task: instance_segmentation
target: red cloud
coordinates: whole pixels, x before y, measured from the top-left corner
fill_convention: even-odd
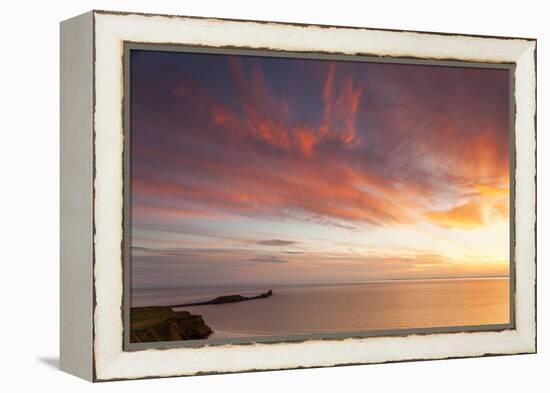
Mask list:
[[[222,129],[244,138],[253,138],[284,151],[300,152],[305,156],[313,156],[316,145],[325,139],[335,139],[346,145],[354,142],[356,135],[355,119],[359,105],[362,89],[355,86],[352,78],[347,78],[341,88],[334,88],[334,63],[330,64],[326,77],[323,97],[324,107],[322,124],[317,129],[305,124],[291,126],[288,120],[290,109],[287,101],[276,99],[267,86],[260,67],[254,66],[251,78],[246,77],[237,57],[229,57],[228,60],[232,76],[238,92],[239,105],[244,113],[244,117],[238,116],[198,84],[190,80],[180,83],[175,90],[175,94],[192,98],[200,109],[208,113],[213,123]]]
[[[507,143],[508,114],[503,110],[500,117],[477,110],[481,103],[476,95],[469,96],[470,101],[457,101],[440,108],[441,103],[453,99],[454,95],[443,95],[441,86],[448,82],[448,74],[425,87],[426,79],[399,81],[398,88],[384,85],[389,78],[378,78],[378,85],[367,90],[365,81],[359,81],[357,74],[342,72],[336,62],[322,63],[311,69],[319,79],[318,110],[315,121],[296,120],[300,107],[269,85],[259,62],[245,68],[237,56],[227,58],[232,89],[231,100],[216,95],[214,91],[188,77],[171,85],[170,106],[184,98],[181,117],[171,120],[173,134],[158,132],[134,147],[132,153],[137,166],[133,171],[132,192],[156,207],[143,208],[143,213],[170,216],[170,208],[178,215],[190,214],[194,208],[199,216],[222,214],[254,214],[331,221],[358,221],[381,225],[427,220],[438,225],[470,228],[482,225],[495,218],[507,216],[507,186],[509,177]],[[200,115],[201,123],[193,127],[193,139],[186,134],[191,128],[186,124]],[[367,126],[359,120],[366,116],[372,122]],[[378,103],[376,94],[388,96]],[[440,99],[431,98],[430,93],[439,93]],[[445,201],[446,210],[439,205]]]

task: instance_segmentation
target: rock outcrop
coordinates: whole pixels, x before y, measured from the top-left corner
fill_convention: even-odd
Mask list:
[[[233,295],[221,296],[211,300],[207,301],[191,303],[170,306],[174,308],[181,307],[188,307],[206,305],[215,305],[231,303],[260,299],[267,298],[273,295],[272,289],[266,292],[256,296],[248,297],[240,295]]]
[[[131,308],[131,323],[130,342],[134,343],[145,342],[174,341],[184,340],[203,339],[207,338],[213,331],[204,321],[200,315],[193,315],[186,311],[173,311],[170,307],[145,307]]]
[[[213,332],[200,315],[194,315],[187,311],[173,311],[173,308],[198,306],[203,305],[216,305],[268,298],[274,293],[270,290],[257,296],[248,297],[240,295],[231,295],[218,297],[209,301],[166,306],[134,307],[130,309],[130,342],[134,343],[147,342],[173,341],[203,339],[208,338]]]

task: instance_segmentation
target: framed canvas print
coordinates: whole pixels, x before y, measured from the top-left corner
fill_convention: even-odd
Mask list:
[[[95,381],[515,354],[536,353],[536,43],[535,39],[481,36],[93,11],[61,23],[61,368],[67,372]]]

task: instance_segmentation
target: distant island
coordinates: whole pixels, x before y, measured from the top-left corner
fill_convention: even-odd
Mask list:
[[[198,306],[203,305],[218,305],[267,298],[273,295],[272,289],[257,296],[248,297],[240,295],[230,295],[217,297],[211,300],[207,301],[165,306],[132,307],[130,311],[130,342],[134,343],[147,342],[173,341],[203,339],[208,338],[214,331],[206,324],[201,315],[194,315],[187,311],[174,311],[173,308]]]

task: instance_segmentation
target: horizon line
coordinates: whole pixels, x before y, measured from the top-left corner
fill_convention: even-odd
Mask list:
[[[329,282],[309,282],[291,283],[287,284],[283,283],[256,284],[252,283],[213,284],[182,286],[149,287],[141,287],[135,288],[131,286],[129,290],[148,290],[171,289],[193,288],[210,287],[251,286],[263,287],[276,286],[290,286],[301,285],[305,286],[326,285],[346,285],[363,284],[393,281],[423,281],[450,280],[473,279],[491,279],[502,278],[511,279],[510,275],[483,275],[479,276],[463,276],[455,277],[451,276],[439,277],[398,278],[385,278],[369,280],[355,281]]]

